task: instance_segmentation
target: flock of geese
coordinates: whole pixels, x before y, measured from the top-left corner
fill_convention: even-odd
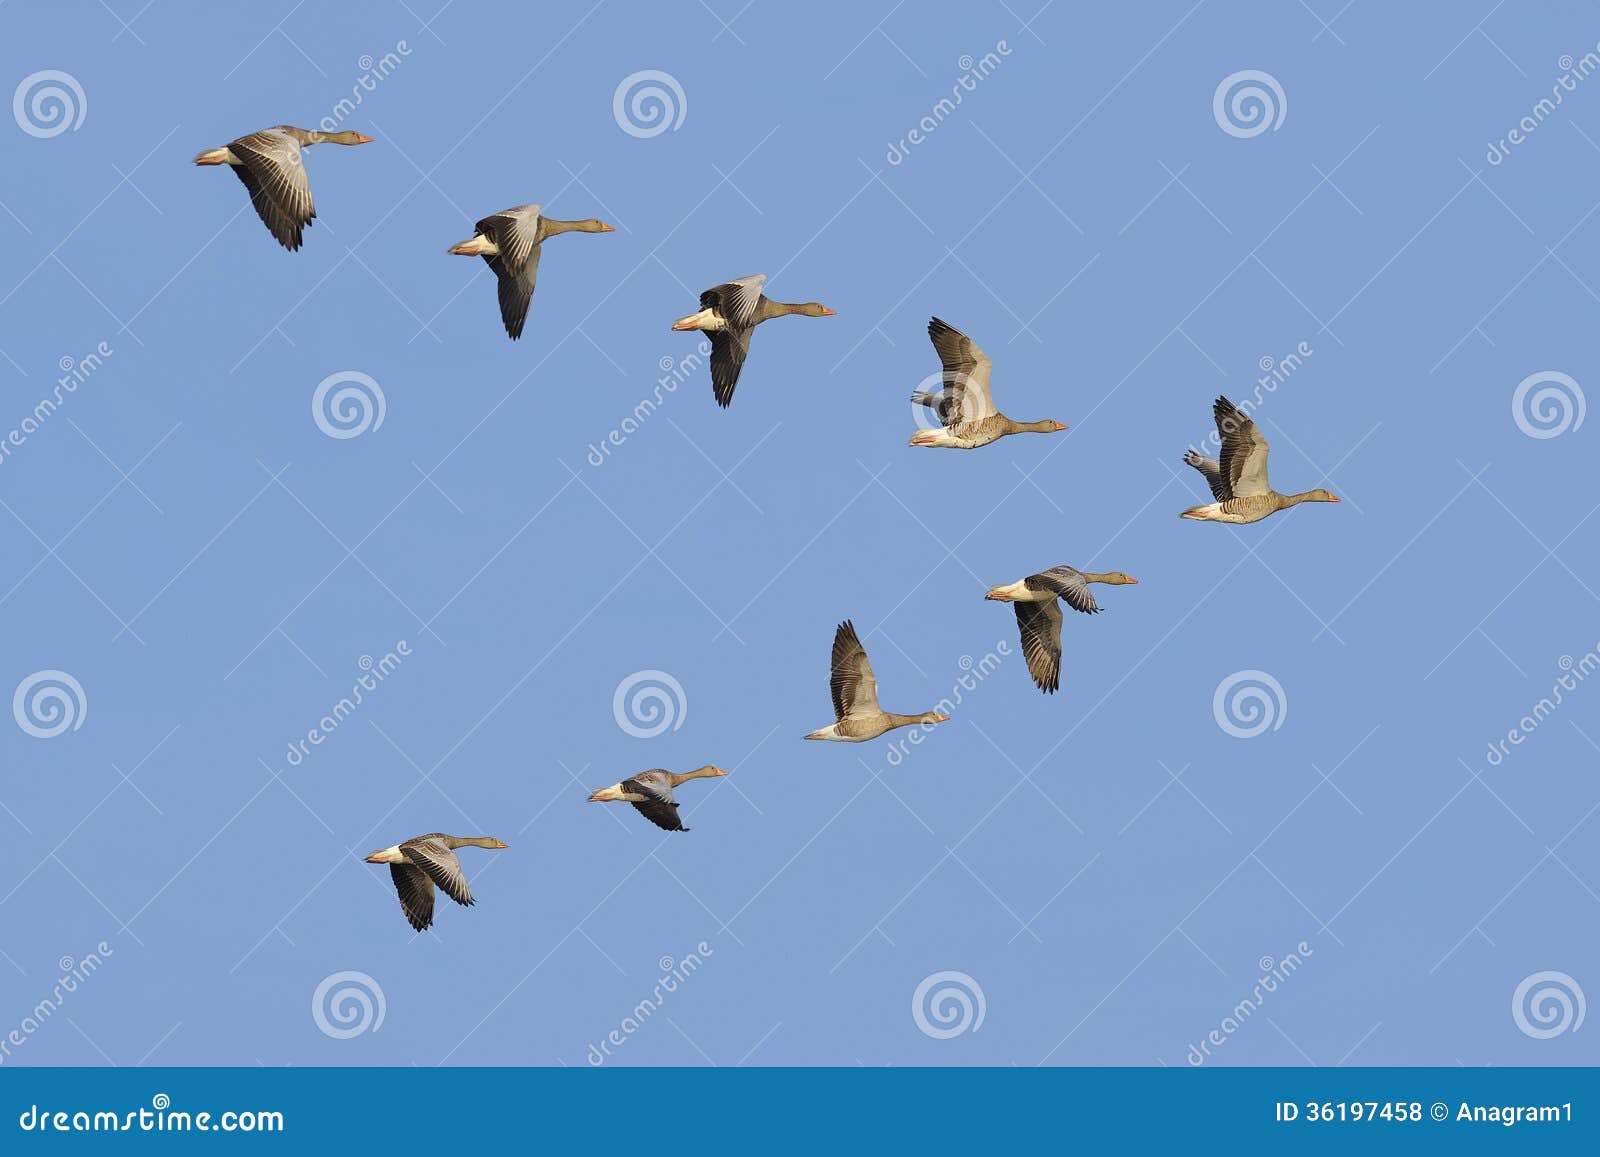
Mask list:
[[[252,133],[195,156],[196,165],[229,165],[247,188],[256,213],[281,246],[296,252],[317,215],[301,152],[313,144],[365,145],[373,139],[355,131],[325,132],[282,125]],[[1016,421],[997,410],[990,387],[992,361],[971,338],[935,316],[927,330],[941,365],[941,390],[913,392],[911,400],[934,411],[940,426],[915,432],[910,446],[975,449],[1012,434],[1060,432],[1068,428],[1056,420]],[[1182,518],[1236,524],[1252,523],[1299,503],[1340,501],[1321,487],[1296,494],[1278,493],[1268,483],[1268,442],[1250,418],[1223,396],[1212,407],[1220,450],[1217,459],[1190,450],[1183,459],[1203,476],[1215,501],[1182,511]],[[501,320],[510,339],[520,339],[531,304],[544,241],[564,233],[608,233],[613,227],[597,219],[559,220],[543,216],[539,204],[526,204],[495,213],[477,222],[473,236],[449,248],[451,255],[482,256],[496,276]],[[1027,669],[1040,692],[1053,693],[1060,687],[1062,604],[1086,615],[1100,611],[1089,585],[1134,585],[1138,581],[1121,572],[1095,573],[1060,565],[987,590],[985,599],[1012,603]],[[701,294],[698,311],[674,321],[672,330],[701,332],[709,337],[713,396],[720,407],[729,407],[758,324],[783,316],[824,317],[836,313],[816,302],[794,304],[775,301],[762,292],[767,277],[757,274],[719,284]],[[387,863],[407,922],[420,933],[433,923],[435,886],[463,907],[474,903],[456,848],[504,849],[500,839],[431,833],[373,852],[366,862]],[[831,652],[830,690],[836,721],[806,735],[805,739],[862,743],[897,728],[944,723],[949,717],[934,711],[904,715],[881,708],[874,671],[852,621],[837,626]],[[690,780],[729,774],[709,764],[682,774],[653,768],[591,793],[590,802],[627,802],[661,830],[684,831],[673,790]]]

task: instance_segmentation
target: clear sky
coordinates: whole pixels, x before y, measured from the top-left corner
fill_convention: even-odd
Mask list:
[[[0,1032],[7,1064],[580,1064],[615,1029],[610,1064],[1182,1064],[1215,1031],[1208,1064],[1595,1064],[1600,1031],[1534,1036],[1549,987],[1600,994],[1600,678],[1579,681],[1600,641],[1595,462],[1600,381],[1600,77],[1581,75],[1600,33],[1590,6],[1256,5],[888,4],[475,6],[398,3],[212,8],[116,1],[0,9],[0,79],[21,91],[0,134],[0,695],[29,690],[0,731]],[[1343,498],[1239,529],[1178,520],[1204,493],[1181,453],[1207,437],[1216,394],[1255,400],[1280,490],[1325,486]],[[987,349],[1002,409],[1071,426],[967,452],[912,448],[911,390],[938,367],[924,327],[937,313]],[[190,159],[250,130],[324,122],[377,140],[307,152],[319,217],[294,255],[272,242],[233,176]],[[703,365],[651,405],[697,338],[668,331],[707,286],[762,271],[772,296],[838,310],[761,327],[730,410],[717,409]],[[551,240],[523,340],[506,339],[484,263],[446,255],[482,215],[534,200],[556,218],[602,217],[616,232]],[[1055,564],[1134,574],[1139,586],[1097,588],[1104,614],[1068,617],[1061,693],[1042,696],[1026,676],[1011,612],[983,591]],[[853,618],[892,710],[960,701],[921,742],[803,743],[832,719],[826,677],[833,627]],[[441,902],[433,934],[414,937],[371,850],[429,831],[498,836],[510,850],[461,852],[478,906]],[[680,789],[688,835],[585,796],[638,770],[733,769]],[[616,689],[638,671],[668,674],[665,731],[614,712]],[[320,383],[384,399],[357,437],[313,414]],[[675,109],[662,132],[617,87],[647,69]],[[1238,672],[1267,674],[1264,731],[1227,710]],[[386,671],[352,714],[290,755],[363,675],[363,657]],[[1231,110],[1224,79],[1251,69],[1275,111]],[[368,1025],[337,1020],[347,982],[374,1002]],[[77,109],[67,127],[31,94],[55,86]],[[1569,662],[1575,690],[1523,728]],[[51,671],[68,699],[27,707]]]

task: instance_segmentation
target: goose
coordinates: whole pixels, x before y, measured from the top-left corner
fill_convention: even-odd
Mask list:
[[[674,331],[701,331],[709,335],[712,347],[711,360],[712,385],[717,404],[725,409],[729,406],[746,357],[752,332],[757,324],[789,314],[811,317],[834,316],[837,312],[814,302],[792,304],[774,301],[760,292],[767,278],[765,274],[757,274],[718,285],[701,293],[699,312],[678,319],[671,327]]]
[[[355,131],[325,132],[282,125],[245,135],[224,146],[202,152],[193,159],[196,165],[229,165],[247,188],[259,217],[280,244],[292,252],[301,248],[303,229],[310,226],[316,214],[301,151],[303,147],[320,143],[351,145],[371,143],[373,139]]]
[[[726,776],[728,771],[713,765],[706,765],[686,773],[680,774],[661,769],[653,769],[633,776],[609,787],[594,791],[588,798],[588,802],[629,802],[649,821],[667,831],[690,831],[681,822],[672,789],[695,778]]]
[[[483,257],[497,277],[499,306],[506,332],[513,341],[520,338],[534,291],[543,240],[566,232],[605,233],[614,231],[612,226],[594,218],[572,221],[557,220],[541,216],[541,205],[531,203],[501,211],[476,222],[474,236],[449,248],[448,254]]]
[[[831,654],[830,690],[836,717],[836,723],[805,735],[804,739],[850,742],[861,742],[873,739],[893,729],[916,724],[930,725],[948,721],[949,716],[933,711],[912,715],[903,715],[882,710],[878,701],[877,682],[867,655],[850,619],[837,626]]]
[[[375,852],[365,858],[367,863],[387,863],[404,913],[411,926],[418,932],[426,930],[433,922],[435,884],[460,905],[471,906],[475,903],[454,849],[468,846],[489,849],[505,849],[508,845],[492,837],[460,837],[439,833],[430,833]]]
[[[1217,501],[1189,508],[1180,514],[1182,518],[1238,524],[1257,522],[1278,511],[1308,501],[1338,503],[1339,499],[1321,487],[1288,496],[1274,491],[1268,481],[1269,444],[1252,420],[1225,397],[1219,395],[1214,404],[1214,416],[1221,444],[1220,460],[1203,456],[1191,448],[1183,459],[1203,475]]]
[[[942,364],[943,389],[940,393],[914,392],[911,400],[934,409],[942,426],[936,430],[920,430],[909,440],[909,445],[970,449],[988,445],[1001,437],[1022,432],[1051,433],[1069,429],[1065,424],[1050,419],[1020,423],[997,411],[990,390],[991,361],[978,345],[960,331],[935,316],[928,323],[928,333]]]
[[[1099,613],[1100,609],[1087,584],[1137,585],[1137,580],[1121,572],[1097,573],[1079,571],[1063,564],[1012,583],[991,587],[985,596],[987,600],[1011,602],[1014,606],[1024,656],[1034,681],[1041,691],[1052,694],[1059,689],[1061,658],[1060,634],[1063,619],[1058,599],[1080,612],[1089,614]]]

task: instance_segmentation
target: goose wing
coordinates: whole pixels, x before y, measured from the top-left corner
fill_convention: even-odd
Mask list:
[[[303,231],[316,216],[308,178],[303,164],[301,148],[296,140],[278,129],[268,129],[236,139],[228,147],[240,163],[231,167],[250,193],[252,203],[262,221],[280,244],[293,252],[301,247]]]
[[[713,309],[731,328],[749,328],[754,326],[766,275],[757,274],[721,284],[703,292],[700,299],[701,309]]]
[[[476,232],[489,238],[499,251],[498,258],[505,267],[513,271],[520,270],[532,257],[539,242],[540,205],[531,203],[498,212],[478,221],[474,227]]]
[[[753,331],[748,328],[710,331],[707,335],[711,341],[712,349],[710,361],[714,395],[719,406],[725,408],[729,406],[748,352],[748,343]]]
[[[681,822],[678,811],[678,807],[664,772],[652,771],[625,780],[619,785],[625,794],[637,794],[646,797],[640,801],[630,801],[643,816],[658,827],[670,831],[689,831]]]
[[[1216,501],[1221,502],[1226,501],[1233,497],[1227,480],[1221,469],[1220,463],[1215,459],[1201,455],[1193,450],[1188,450],[1184,457],[1184,461],[1200,472],[1205,479]]]
[[[1267,464],[1270,447],[1254,422],[1225,397],[1219,396],[1214,405],[1214,416],[1222,444],[1219,466],[1233,497],[1248,497],[1267,494],[1270,490],[1267,474]]]
[[[1053,599],[1047,602],[1014,602],[1014,606],[1024,655],[1031,675],[1037,686],[1047,693],[1054,693],[1059,687],[1061,655],[1060,631],[1063,617],[1057,600]]]
[[[497,256],[484,258],[497,275],[498,300],[504,326],[511,340],[519,339],[523,331],[535,287],[542,247],[534,246],[525,261],[515,266]]]
[[[428,875],[412,863],[390,863],[391,879],[396,889],[403,912],[413,929],[420,933],[432,925],[434,909],[434,886]]]
[[[454,851],[436,834],[403,843],[401,847],[414,866],[458,904],[471,907],[474,903],[466,878]]]
[[[1081,573],[1071,567],[1062,565],[1028,577],[1024,581],[1024,585],[1034,591],[1049,591],[1068,603],[1074,609],[1083,613],[1097,613],[1100,609],[1090,590],[1087,582]]]
[[[837,720],[842,720],[849,716],[871,716],[880,713],[876,679],[867,655],[850,620],[846,620],[837,627],[831,655],[830,689]]]
[[[929,320],[928,333],[941,362],[944,387],[943,398],[936,410],[943,425],[948,428],[980,420],[997,413],[990,389],[991,361],[978,345],[963,333],[935,316]]]

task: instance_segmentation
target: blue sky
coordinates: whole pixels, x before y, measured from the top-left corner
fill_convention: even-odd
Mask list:
[[[1,692],[65,671],[71,724],[23,713],[0,729],[0,1033],[20,1031],[5,1064],[582,1064],[617,1029],[610,1064],[1182,1064],[1215,1031],[1209,1064],[1580,1064],[1600,1054],[1539,992],[1600,992],[1599,681],[1581,682],[1495,761],[1487,753],[1600,644],[1592,470],[1600,419],[1578,420],[1600,347],[1600,78],[1577,75],[1600,30],[1586,5],[1400,12],[1375,5],[966,5],[571,7],[552,13],[393,3],[227,13],[112,0],[109,6],[6,6],[0,76],[68,73],[73,128],[23,108],[0,132],[0,431],[19,431],[0,463]],[[1212,397],[1254,398],[1265,365],[1290,365],[1257,410],[1280,490],[1326,486],[1344,499],[1237,529],[1178,520],[1203,494],[1180,455],[1209,434]],[[706,286],[761,271],[773,296],[839,311],[764,325],[726,413],[699,368],[596,466],[588,456],[696,345],[668,328]],[[967,453],[911,449],[910,390],[938,368],[924,326],[937,313],[989,351],[1001,408],[1072,427]],[[307,154],[319,215],[299,254],[277,248],[231,176],[189,160],[249,130],[332,117],[377,142]],[[485,266],[444,254],[484,214],[528,201],[617,230],[551,240],[524,339],[506,340]],[[858,626],[890,709],[923,711],[962,688],[953,719],[913,746],[802,743],[830,720],[826,658],[836,622]],[[1032,689],[1009,612],[983,590],[1058,563],[1137,576],[1067,623],[1061,694]],[[433,935],[413,937],[370,850],[430,830],[499,836],[510,850],[462,853],[479,905],[441,904]],[[731,767],[680,792],[691,834],[670,836],[586,793],[639,770]],[[377,384],[384,416],[356,437],[328,437],[311,412],[320,382],[350,372]],[[615,690],[638,671],[665,672],[671,727],[645,739],[618,724]],[[349,1036],[322,1031],[312,996],[343,972],[384,1012]],[[669,74],[674,127],[618,122],[617,87],[645,69]],[[1256,735],[1212,702],[1236,672],[1265,672],[1272,723]],[[1273,128],[1213,112],[1226,77],[1268,73]],[[289,749],[392,651],[382,684],[297,763]],[[106,944],[97,972],[57,1000],[58,977]],[[694,954],[698,968],[664,995],[658,979]],[[86,363],[43,422],[20,424]],[[334,111],[376,69],[354,113]]]

